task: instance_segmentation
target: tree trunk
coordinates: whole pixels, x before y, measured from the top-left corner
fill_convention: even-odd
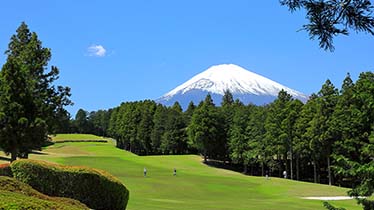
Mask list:
[[[313,160],[313,164],[314,174],[314,183],[317,183],[317,169],[316,162],[317,161]]]
[[[264,176],[264,163],[262,163],[261,166],[261,175]]]
[[[279,177],[282,177],[282,169],[283,169],[282,165],[282,161],[280,159],[280,155],[277,155],[278,167],[278,171]]]
[[[15,149],[14,148],[11,152],[11,162],[15,161],[17,158],[17,150]]]
[[[288,156],[287,151],[284,155],[285,170],[286,172],[286,178],[288,178],[289,172],[288,174],[289,170]]]
[[[205,148],[204,152],[203,156],[204,154],[204,163],[207,163],[207,152]]]
[[[28,159],[29,155],[29,152],[23,152],[25,153],[21,153],[20,158],[24,159]]]
[[[242,164],[244,165],[244,169],[243,173],[246,174],[247,174],[247,170],[248,170],[247,164]]]
[[[299,157],[297,154],[296,159],[296,180],[300,180],[299,173]]]
[[[293,153],[292,148],[291,146],[290,153],[290,177],[291,175],[290,179],[294,179],[293,170]]]
[[[330,160],[330,156],[328,155],[327,159],[327,163],[328,175],[329,185],[332,185],[332,179],[331,170],[330,163],[331,165]]]

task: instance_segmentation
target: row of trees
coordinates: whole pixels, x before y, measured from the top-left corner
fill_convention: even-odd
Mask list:
[[[263,175],[267,172],[274,176],[281,176],[281,172],[285,170],[289,174],[291,179],[312,181],[320,183],[334,184],[352,187],[349,195],[356,197],[359,203],[363,205],[364,209],[372,209],[373,202],[359,196],[369,196],[373,193],[374,161],[374,72],[361,73],[355,84],[348,73],[339,91],[328,79],[322,86],[321,90],[316,94],[312,94],[306,104],[294,99],[285,91],[279,92],[278,98],[272,103],[266,106],[244,105],[239,100],[234,101],[230,92],[226,91],[220,107],[215,106],[209,94],[197,107],[191,102],[184,113],[179,104],[175,103],[172,107],[166,107],[151,101],[129,102],[107,111],[93,112],[85,119],[97,128],[104,128],[103,132],[116,139],[118,147],[143,155],[158,154],[174,154],[199,153],[203,155],[205,161],[214,159],[243,169],[245,173],[250,173],[254,175]],[[331,204],[326,203],[326,208],[335,209]],[[99,114],[103,112],[107,115]]]
[[[340,168],[342,161],[354,161],[358,164],[369,163],[372,157],[371,150],[374,139],[374,74],[370,72],[361,74],[357,82],[353,83],[348,73],[344,81],[340,92],[328,79],[317,94],[313,94],[306,104],[294,99],[286,91],[281,91],[274,102],[266,106],[244,105],[239,100],[234,101],[231,93],[227,91],[224,96],[220,107],[215,106],[209,94],[197,107],[192,102],[184,112],[179,104],[175,103],[172,107],[166,107],[149,100],[137,102],[127,102],[111,110],[87,113],[83,109],[78,112],[75,123],[79,131],[107,135],[117,139],[117,146],[141,155],[162,154],[182,154],[198,152],[203,155],[205,160],[212,159],[234,164],[243,168],[244,172],[262,176],[267,171],[274,175],[281,176],[282,171],[287,171],[291,179],[306,180],[323,183],[347,185],[353,185],[353,177],[343,173],[347,167]],[[85,113],[84,118],[84,124],[80,119],[81,113]],[[90,130],[85,129],[80,125],[86,125]]]

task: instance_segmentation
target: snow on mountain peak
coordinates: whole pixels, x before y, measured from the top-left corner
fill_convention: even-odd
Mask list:
[[[282,85],[264,77],[249,71],[235,64],[222,64],[220,65],[216,65],[209,68],[203,72],[193,77],[189,80],[163,96],[162,99],[167,100],[178,94],[184,94],[190,91],[198,90],[220,95],[223,95],[225,90],[229,90],[234,95],[241,95],[248,94],[260,96],[262,95],[271,96],[277,96],[280,90],[284,90],[296,98],[303,98],[306,100],[307,96],[299,92]]]

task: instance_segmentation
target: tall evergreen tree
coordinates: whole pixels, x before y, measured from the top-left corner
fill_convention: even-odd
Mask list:
[[[161,140],[166,128],[167,116],[167,108],[164,106],[160,104],[158,104],[155,111],[153,118],[153,122],[154,126],[152,131],[151,133],[151,137],[153,152],[157,154],[160,154],[161,152]]]
[[[220,115],[222,118],[222,124],[223,128],[222,135],[222,143],[220,148],[223,150],[221,151],[222,155],[223,156],[228,158],[229,154],[228,153],[229,148],[228,141],[230,134],[231,126],[233,125],[233,121],[235,110],[236,108],[240,109],[240,108],[243,104],[238,100],[235,105],[237,107],[234,107],[234,102],[232,93],[228,90],[225,90],[222,99],[221,106],[219,109]]]
[[[212,99],[210,95],[208,94],[205,99],[203,103],[196,109],[192,117],[191,122],[187,129],[189,141],[189,144],[193,147],[197,149],[203,154],[204,158],[204,162],[206,162],[209,155],[213,155],[214,153],[213,149],[217,147],[216,141],[219,139],[219,135],[220,129],[219,131],[218,113]]]
[[[244,169],[243,173],[247,173],[247,167],[249,163],[248,158],[246,158],[247,153],[250,150],[246,133],[247,124],[249,121],[250,114],[249,113],[245,106],[240,106],[235,109],[235,113],[234,113],[232,125],[230,127],[228,138],[229,151],[230,157],[234,163],[241,164],[243,164]]]
[[[153,129],[154,123],[153,125],[153,120],[154,112],[156,108],[156,104],[150,100],[146,100],[146,101],[139,103],[136,108],[139,109],[140,115],[140,120],[138,125],[137,126],[137,133],[136,138],[140,143],[142,152],[140,153],[147,155],[152,153],[152,146],[151,133]]]
[[[334,143],[338,138],[333,131],[332,133],[330,128],[331,128],[333,121],[333,113],[335,109],[338,99],[338,95],[339,95],[338,91],[335,87],[330,80],[327,80],[318,94],[319,98],[318,102],[319,104],[316,117],[318,118],[320,123],[318,127],[319,131],[319,139],[321,142],[324,154],[327,159],[327,163],[328,181],[330,186],[333,180],[332,179],[333,177],[331,167],[331,156],[333,148]]]
[[[179,103],[175,102],[173,106],[168,110],[168,114],[166,124],[166,128],[164,133],[162,137],[161,149],[162,149],[164,154],[182,154],[186,152],[187,150],[187,144],[186,125],[183,116],[182,109]]]
[[[7,153],[11,153],[11,161],[15,160],[17,156],[27,157],[31,149],[41,149],[41,146],[47,138],[47,133],[50,129],[56,120],[58,120],[62,113],[66,113],[64,106],[72,104],[69,99],[70,93],[70,88],[52,85],[58,78],[59,71],[57,67],[52,66],[50,71],[47,71],[48,62],[51,58],[51,53],[50,49],[42,47],[42,44],[35,32],[30,32],[26,24],[22,23],[17,30],[16,34],[12,36],[8,48],[5,53],[8,57],[2,69],[0,76],[0,147]]]
[[[296,122],[299,117],[299,114],[302,108],[303,104],[301,101],[297,100],[291,100],[287,105],[285,112],[286,112],[286,116],[281,125],[283,131],[281,137],[285,143],[288,153],[290,161],[290,178],[294,180],[294,148],[296,136]]]
[[[301,167],[308,165],[313,165],[314,182],[317,182],[317,164],[319,149],[321,148],[316,148],[316,150],[312,151],[314,148],[311,143],[314,135],[310,135],[311,122],[316,112],[317,108],[315,103],[317,96],[314,94],[312,94],[306,104],[303,106],[295,125],[295,136],[293,145],[296,158],[296,179],[300,181],[300,175]],[[305,160],[305,165],[300,166],[303,159]],[[306,167],[304,171],[308,170]]]
[[[282,122],[286,119],[287,115],[287,110],[286,110],[288,103],[292,100],[292,96],[282,89],[278,94],[278,98],[270,105],[269,110],[266,121],[266,140],[270,143],[269,147],[272,147],[273,155],[276,156],[276,160],[278,164],[277,168],[280,176],[284,168],[288,172],[287,153],[288,151],[287,146],[287,142],[283,134],[284,132],[282,128]]]
[[[88,112],[82,109],[79,109],[76,114],[74,124],[75,122],[76,127],[78,128],[78,132],[81,133],[88,133],[90,129],[90,128],[88,120],[89,115]]]
[[[374,210],[374,201],[367,198],[373,195],[374,191],[374,184],[373,177],[374,165],[373,161],[374,157],[374,128],[373,124],[374,120],[374,84],[374,73],[370,72],[365,72],[360,74],[359,78],[354,85],[348,76],[343,83],[342,96],[338,103],[337,107],[341,106],[341,108],[350,107],[349,113],[340,110],[334,113],[338,123],[342,128],[341,141],[337,143],[334,157],[336,160],[335,167],[336,173],[342,176],[347,177],[352,179],[353,189],[348,192],[349,195],[356,198],[357,202],[362,205],[364,210]],[[343,122],[348,119],[350,122]]]

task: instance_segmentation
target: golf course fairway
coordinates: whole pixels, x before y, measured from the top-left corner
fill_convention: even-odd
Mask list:
[[[43,149],[42,153],[29,155],[31,159],[39,159],[69,165],[87,166],[104,170],[112,174],[121,180],[130,191],[129,210],[173,210],[177,209],[186,210],[278,210],[282,209],[289,210],[312,210],[325,209],[321,200],[307,200],[300,198],[307,196],[345,196],[348,189],[317,184],[287,180],[272,177],[268,180],[263,177],[248,176],[235,172],[211,167],[203,164],[200,156],[194,155],[166,156],[139,156],[116,148],[114,142],[111,139],[108,143],[96,142],[77,142],[57,143]],[[351,210],[363,209],[353,200],[346,200],[342,201],[330,201],[331,204]],[[147,170],[147,176],[143,177],[144,166]],[[174,167],[177,171],[177,175],[173,176]],[[94,185],[91,190],[96,190]]]

